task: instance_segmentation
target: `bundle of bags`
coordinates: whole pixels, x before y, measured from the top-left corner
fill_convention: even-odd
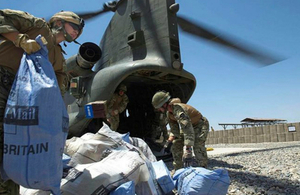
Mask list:
[[[169,193],[174,188],[174,184],[172,180],[169,172],[163,161],[157,161],[148,145],[140,138],[129,137],[129,134],[120,134],[112,130],[103,122],[103,127],[95,134],[91,133],[87,133],[80,137],[74,137],[66,141],[63,160],[64,164],[64,178],[62,178],[60,190],[62,194],[114,194],[127,194],[124,190],[130,191],[140,195],[152,194],[159,195]],[[21,194],[50,194],[50,192],[25,188],[21,188]],[[155,167],[160,171],[164,170],[165,183],[160,188],[156,175]]]
[[[128,136],[130,134],[121,134],[111,130],[105,123],[103,126],[96,134],[88,133],[80,137],[74,137],[67,140],[64,150],[64,178],[62,179],[60,188],[61,194],[72,195],[78,194],[79,195],[97,194],[110,195],[121,195],[125,194],[132,195],[158,195],[171,194],[175,189],[180,194],[226,194],[230,183],[227,171],[222,169],[213,171],[198,167],[193,167],[181,169],[175,172],[173,179],[170,175],[170,172],[163,161],[157,161],[149,147],[142,139]],[[25,188],[22,188],[20,194],[26,195],[33,194],[50,194],[50,192]]]

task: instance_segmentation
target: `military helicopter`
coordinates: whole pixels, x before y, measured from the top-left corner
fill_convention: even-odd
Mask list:
[[[218,37],[218,33],[214,32],[179,15],[179,5],[173,0],[120,0],[104,4],[102,9],[96,12],[86,13],[77,13],[86,21],[107,12],[115,12],[105,32],[99,45],[87,42],[81,45],[78,53],[67,60],[67,71],[73,77],[71,81],[70,95],[66,95],[65,101],[68,106],[68,111],[70,119],[69,136],[79,136],[86,132],[95,132],[101,127],[104,119],[100,118],[88,119],[85,114],[84,106],[88,103],[103,100],[109,100],[120,83],[126,84],[129,103],[125,112],[121,113],[120,118],[119,132],[130,132],[131,136],[146,138],[151,136],[155,122],[155,111],[151,104],[152,96],[159,90],[168,91],[174,97],[179,97],[183,102],[187,102],[193,94],[196,86],[196,79],[193,74],[184,69],[181,58],[178,27],[184,32],[208,40],[252,58],[263,65],[270,65],[281,60],[255,51],[247,46],[233,45],[234,39]]]

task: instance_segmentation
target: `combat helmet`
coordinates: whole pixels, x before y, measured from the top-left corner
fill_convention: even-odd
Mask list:
[[[79,31],[77,38],[82,34],[83,28],[85,24],[84,25],[84,20],[78,16],[78,15],[73,12],[69,11],[62,11],[55,14],[50,18],[49,23],[52,26],[55,21],[60,20],[64,23],[65,22],[69,22],[73,28],[78,28],[78,33]],[[70,35],[68,35],[63,26],[64,35],[66,39],[66,41],[71,42],[73,41]]]
[[[155,109],[157,109],[163,106],[171,97],[169,94],[169,92],[159,91],[160,92],[156,92],[152,99],[152,104]]]
[[[118,90],[121,90],[125,92],[127,91],[127,89],[126,85],[122,84],[120,84],[120,87],[119,85]]]

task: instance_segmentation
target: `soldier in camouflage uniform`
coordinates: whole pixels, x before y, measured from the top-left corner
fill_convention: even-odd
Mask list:
[[[152,104],[154,108],[159,110],[162,112],[167,112],[168,119],[171,130],[171,134],[168,140],[170,142],[174,142],[171,149],[173,157],[173,165],[175,170],[185,167],[192,166],[196,166],[207,167],[208,160],[207,155],[205,144],[209,129],[209,123],[207,119],[203,117],[201,113],[191,106],[183,103],[182,104],[179,98],[175,98],[171,99],[171,97],[168,92],[160,91],[153,96],[152,100]]]
[[[116,131],[119,125],[119,114],[123,112],[126,108],[129,101],[128,97],[125,93],[127,92],[127,88],[124,84],[120,84],[110,101],[107,104],[107,112],[106,116],[107,120],[109,123],[112,130]]]
[[[44,41],[47,45],[49,60],[53,66],[60,88],[63,94],[68,84],[67,75],[64,73],[65,61],[60,43],[63,41],[73,42],[81,34],[84,26],[84,22],[79,16],[72,12],[64,11],[54,14],[48,23],[43,19],[35,17],[25,12],[14,10],[4,9],[0,11],[0,89],[0,164],[2,163],[3,151],[3,118],[7,100],[15,75],[18,70],[21,59],[24,52],[30,54],[39,50],[40,48],[39,44],[34,40],[38,35],[42,35]],[[0,177],[0,194],[19,194],[19,186],[10,180],[4,182]]]

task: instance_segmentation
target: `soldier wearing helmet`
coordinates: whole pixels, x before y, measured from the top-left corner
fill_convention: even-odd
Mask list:
[[[152,99],[152,103],[153,107],[163,113],[167,113],[168,120],[171,131],[171,134],[168,140],[169,143],[173,143],[171,150],[173,157],[173,165],[175,170],[185,167],[192,166],[196,166],[207,167],[208,160],[205,146],[205,142],[208,134],[209,128],[209,123],[207,119],[197,110],[191,106],[180,102],[182,101],[178,98],[172,98],[168,92],[160,91],[155,93]]]
[[[66,41],[69,42],[75,41],[81,34],[83,30],[84,24],[84,20],[74,13],[69,11],[61,11],[52,16],[49,22],[50,26],[58,31],[62,31]],[[66,24],[70,25],[73,29],[74,30],[78,32],[74,33],[77,35],[75,36],[73,36],[72,32],[65,30],[69,27],[64,24]],[[62,25],[58,25],[57,21],[59,21],[63,24]]]
[[[64,52],[60,45],[61,42],[66,41],[70,42],[74,41],[79,37],[83,30],[84,22],[79,16],[72,12],[68,11],[61,11],[52,16],[48,24],[44,19],[35,17],[26,12],[14,10],[5,9],[0,11],[0,40],[2,40],[0,44],[0,60],[1,58],[0,66],[2,69],[6,69],[9,73],[15,74],[19,68],[20,60],[24,51],[29,54],[33,53],[39,50],[40,48],[39,44],[34,39],[40,34],[46,39],[48,51],[49,60],[52,64],[62,92],[68,87],[67,76],[64,72],[65,64],[65,60],[63,54]]]
[[[107,120],[109,123],[112,130],[116,131],[119,125],[119,114],[123,112],[126,108],[129,101],[128,97],[125,93],[127,92],[127,88],[126,85],[122,84],[120,84],[115,92],[112,97],[107,104],[107,112],[106,116]]]
[[[4,9],[0,11],[0,89],[0,155],[2,156],[3,140],[3,118],[7,100],[15,75],[18,70],[21,59],[24,52],[30,54],[40,50],[40,45],[34,40],[38,35],[42,35],[45,43],[47,42],[48,56],[56,75],[58,83],[63,94],[68,86],[68,81],[67,76],[64,71],[65,65],[64,52],[60,45],[61,42],[66,41],[71,42],[76,40],[82,32],[84,26],[84,22],[79,16],[72,12],[62,11],[53,16],[48,23],[43,19],[35,17],[26,12],[16,10]],[[4,182],[0,177],[0,194],[19,194],[19,186],[10,180]],[[0,158],[0,163],[3,161],[1,156]]]

